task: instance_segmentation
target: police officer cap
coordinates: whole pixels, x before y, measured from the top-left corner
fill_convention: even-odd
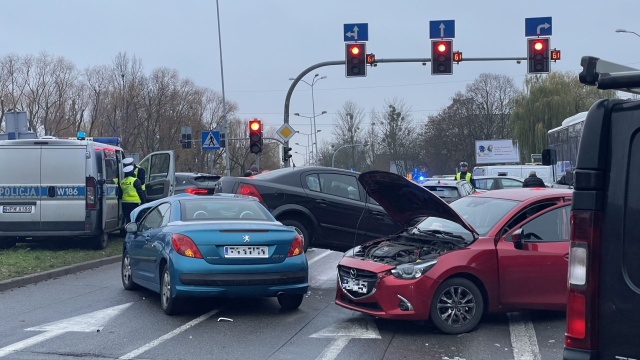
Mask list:
[[[467,162],[461,162],[460,165],[462,167],[467,167],[468,166]]]
[[[124,167],[123,172],[124,170],[124,174],[125,173],[133,172],[134,171],[134,167],[131,165]]]
[[[252,171],[258,172],[259,170],[258,166],[256,165],[252,165],[250,168],[251,172]]]
[[[127,166],[133,164],[134,160],[133,158],[129,157],[122,160],[123,165]]]

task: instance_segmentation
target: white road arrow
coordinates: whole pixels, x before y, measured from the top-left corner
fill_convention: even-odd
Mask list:
[[[347,32],[346,35],[348,37],[354,37],[354,40],[357,40],[358,38],[358,29],[357,24],[355,27],[354,25],[353,31]]]
[[[546,23],[539,25],[537,28],[537,34],[540,35],[542,29],[545,28],[543,29],[548,29],[551,25],[547,23]]]
[[[131,305],[133,303],[127,303],[109,308],[47,324],[26,329],[28,331],[45,331],[43,333],[5,347],[0,349],[0,357],[3,357],[59,335],[69,332],[95,332],[101,330],[109,320]]]
[[[442,23],[439,25],[441,36],[441,38],[444,38],[444,31],[445,27],[444,23]]]
[[[341,351],[348,343],[353,338],[376,339],[381,339],[377,328],[372,319],[364,318],[354,318],[325,329],[310,336],[314,338],[335,338],[332,342],[315,360],[332,360],[336,358]]]

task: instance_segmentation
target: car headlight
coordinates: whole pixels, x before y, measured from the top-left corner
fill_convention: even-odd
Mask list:
[[[391,273],[396,277],[402,279],[417,279],[433,267],[437,262],[437,258],[436,260],[432,260],[422,263],[416,263],[402,264],[391,270]]]

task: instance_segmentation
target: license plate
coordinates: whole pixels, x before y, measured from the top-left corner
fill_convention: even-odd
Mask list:
[[[6,205],[2,207],[2,212],[5,213],[32,213],[33,211],[33,206],[31,205],[17,206],[10,205],[12,206],[6,206]]]
[[[268,246],[224,246],[224,253],[226,258],[268,258]]]
[[[346,290],[349,290],[354,291],[360,293],[367,293],[367,282],[364,280],[360,280],[349,278],[342,278],[342,288]]]

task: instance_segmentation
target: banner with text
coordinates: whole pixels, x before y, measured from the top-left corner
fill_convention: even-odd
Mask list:
[[[516,140],[515,142],[507,138],[506,140],[476,140],[475,144],[476,164],[510,163],[520,163],[519,153]]]

